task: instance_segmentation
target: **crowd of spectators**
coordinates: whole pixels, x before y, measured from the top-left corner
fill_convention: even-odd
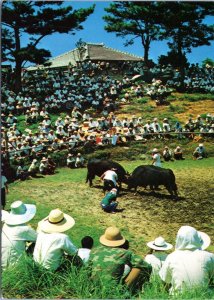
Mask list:
[[[148,254],[144,257],[135,253],[131,249],[129,242],[122,234],[119,228],[115,227],[108,227],[99,239],[99,245],[94,247],[94,239],[90,236],[86,236],[81,239],[82,247],[79,249],[66,233],[70,229],[75,225],[75,221],[73,217],[59,209],[53,209],[48,216],[43,219],[39,222],[36,230],[28,225],[28,222],[33,219],[36,214],[36,206],[31,204],[25,204],[21,201],[16,201],[11,204],[11,212],[3,211],[2,218],[3,225],[2,230],[2,259],[1,263],[3,270],[15,265],[22,259],[27,252],[34,262],[50,272],[70,272],[74,266],[79,270],[83,266],[92,280],[101,280],[103,284],[111,284],[112,288],[119,283],[130,288],[134,293],[141,291],[144,284],[152,279],[157,277],[165,283],[165,287],[171,295],[183,292],[188,288],[204,288],[209,289],[213,282],[214,259],[214,255],[206,250],[211,243],[210,238],[206,233],[197,230],[193,227],[189,226],[181,226],[177,233],[175,244],[175,251],[169,252],[174,246],[166,241],[160,236],[153,240],[148,242],[147,245],[150,250]],[[26,247],[27,243],[32,243]]]
[[[110,69],[108,64],[94,63],[89,61],[80,65],[72,66],[65,70],[48,69],[32,71],[23,71],[22,78],[23,89],[17,94],[11,91],[5,82],[2,87],[1,119],[2,123],[1,142],[3,159],[9,156],[10,161],[28,157],[31,162],[36,159],[40,160],[52,153],[68,149],[68,154],[76,155],[79,147],[83,148],[84,153],[88,153],[99,147],[123,145],[132,140],[145,142],[149,139],[162,139],[167,140],[173,136],[182,139],[186,137],[191,139],[195,137],[194,131],[200,132],[199,137],[213,136],[214,128],[214,116],[210,114],[203,118],[199,115],[196,119],[189,118],[183,127],[180,122],[172,123],[168,118],[147,120],[143,116],[118,117],[115,110],[124,102],[131,102],[132,97],[140,97],[148,95],[157,101],[163,101],[171,91],[163,85],[161,80],[153,78],[151,84],[137,83],[128,75],[124,75],[120,81],[111,76],[102,73]],[[19,130],[19,116],[24,116],[26,127],[24,131]],[[131,69],[131,63],[123,64],[122,69]],[[70,156],[66,165],[70,166],[75,165]],[[33,130],[29,129],[32,124],[38,126]],[[52,114],[60,116],[56,120]],[[118,97],[125,90],[123,97]],[[199,69],[193,68],[194,73]],[[138,72],[137,68],[132,72]]]

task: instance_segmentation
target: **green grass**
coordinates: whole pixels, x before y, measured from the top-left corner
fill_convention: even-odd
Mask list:
[[[168,294],[160,280],[157,278],[152,278],[150,283],[147,283],[144,287],[143,291],[133,292],[124,286],[120,285],[116,285],[112,282],[102,282],[101,280],[97,279],[90,280],[90,275],[88,269],[84,267],[78,271],[74,266],[63,272],[57,272],[53,273],[46,270],[34,263],[30,257],[23,257],[15,267],[12,267],[3,272],[2,283],[2,293],[4,298],[25,299],[32,299],[30,298],[38,299],[108,299],[173,299],[213,299],[214,295],[213,291],[201,288],[199,289],[191,289],[173,297]]]

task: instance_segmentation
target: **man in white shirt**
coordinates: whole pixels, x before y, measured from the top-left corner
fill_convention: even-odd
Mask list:
[[[9,192],[8,187],[7,178],[5,177],[3,172],[2,171],[1,178],[1,203],[3,210],[6,204],[6,193],[8,193]]]
[[[103,189],[105,193],[106,190],[109,191],[114,188],[117,188],[117,184],[118,176],[116,172],[114,172],[118,169],[113,168],[110,170],[108,170],[101,175],[101,179],[104,181],[104,185]]]
[[[162,280],[167,283],[171,285],[170,293],[173,293],[183,291],[186,289],[197,287],[208,287],[212,282],[214,275],[214,254],[204,251],[210,244],[210,239],[208,235],[202,232],[198,231],[194,228],[190,226],[182,226],[179,230],[177,234],[175,249],[173,253],[169,254],[160,271],[159,274]]]
[[[12,265],[16,264],[26,251],[26,242],[35,242],[37,235],[36,231],[26,224],[28,222],[35,216],[36,212],[36,206],[29,204],[25,204],[21,201],[16,201],[11,204],[11,210],[9,214],[5,218],[4,223],[2,230],[2,268],[4,269]]]
[[[63,233],[73,227],[75,223],[74,219],[70,216],[64,213],[58,209],[53,209],[46,218],[39,222],[38,227],[38,235],[33,255],[35,261],[40,264],[46,269],[53,271],[61,269],[67,266],[64,260],[63,262],[63,258],[65,258],[65,253],[67,254],[67,258],[71,257],[76,254],[78,250],[67,235]]]

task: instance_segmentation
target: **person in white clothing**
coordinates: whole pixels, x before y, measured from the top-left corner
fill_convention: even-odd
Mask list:
[[[78,250],[67,235],[63,233],[73,227],[75,223],[74,219],[70,216],[64,213],[58,209],[53,209],[46,218],[39,222],[37,232],[38,230],[38,235],[33,255],[35,261],[41,265],[46,269],[53,271],[59,270],[67,267],[67,262],[71,262]]]
[[[152,152],[152,165],[159,167],[161,167],[161,157],[158,149],[156,148],[154,148]]]
[[[36,212],[36,206],[31,204],[24,204],[21,200],[11,203],[11,209],[10,213],[3,212],[2,214],[4,218],[4,224],[2,228],[2,256],[1,265],[3,269],[5,269],[10,266],[16,264],[19,260],[26,252],[26,242],[35,242],[37,235],[36,231],[26,224],[28,222],[35,216]]]
[[[147,254],[144,260],[152,266],[152,273],[153,275],[157,275],[161,268],[168,255],[165,251],[172,249],[172,244],[166,242],[164,238],[163,237],[159,237],[154,240],[150,242],[147,243],[147,245],[151,250],[150,254]]]
[[[90,255],[91,250],[93,246],[94,242],[93,238],[89,236],[84,236],[86,237],[82,238],[81,242],[82,248],[79,248],[78,251],[78,256],[80,257],[84,264],[88,262]]]
[[[171,286],[170,291],[173,294],[177,292],[181,292],[187,289],[197,287],[195,288],[204,287],[208,288],[212,283],[214,275],[214,254],[204,251],[210,244],[210,239],[208,235],[202,232],[198,231],[194,228],[190,226],[182,226],[178,231],[176,239],[175,251],[168,255],[159,273],[162,280]]]
[[[103,189],[105,193],[106,189],[108,191],[112,190],[113,188],[117,188],[117,184],[118,176],[116,172],[114,172],[118,169],[115,168],[111,168],[111,170],[108,170],[101,175],[101,180],[105,181],[104,182],[104,186]]]

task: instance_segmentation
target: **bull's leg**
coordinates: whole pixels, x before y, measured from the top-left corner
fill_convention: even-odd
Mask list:
[[[166,188],[172,197],[173,199],[174,197],[173,190],[171,186],[166,186]]]
[[[138,194],[137,193],[137,185],[134,189],[134,195]]]

